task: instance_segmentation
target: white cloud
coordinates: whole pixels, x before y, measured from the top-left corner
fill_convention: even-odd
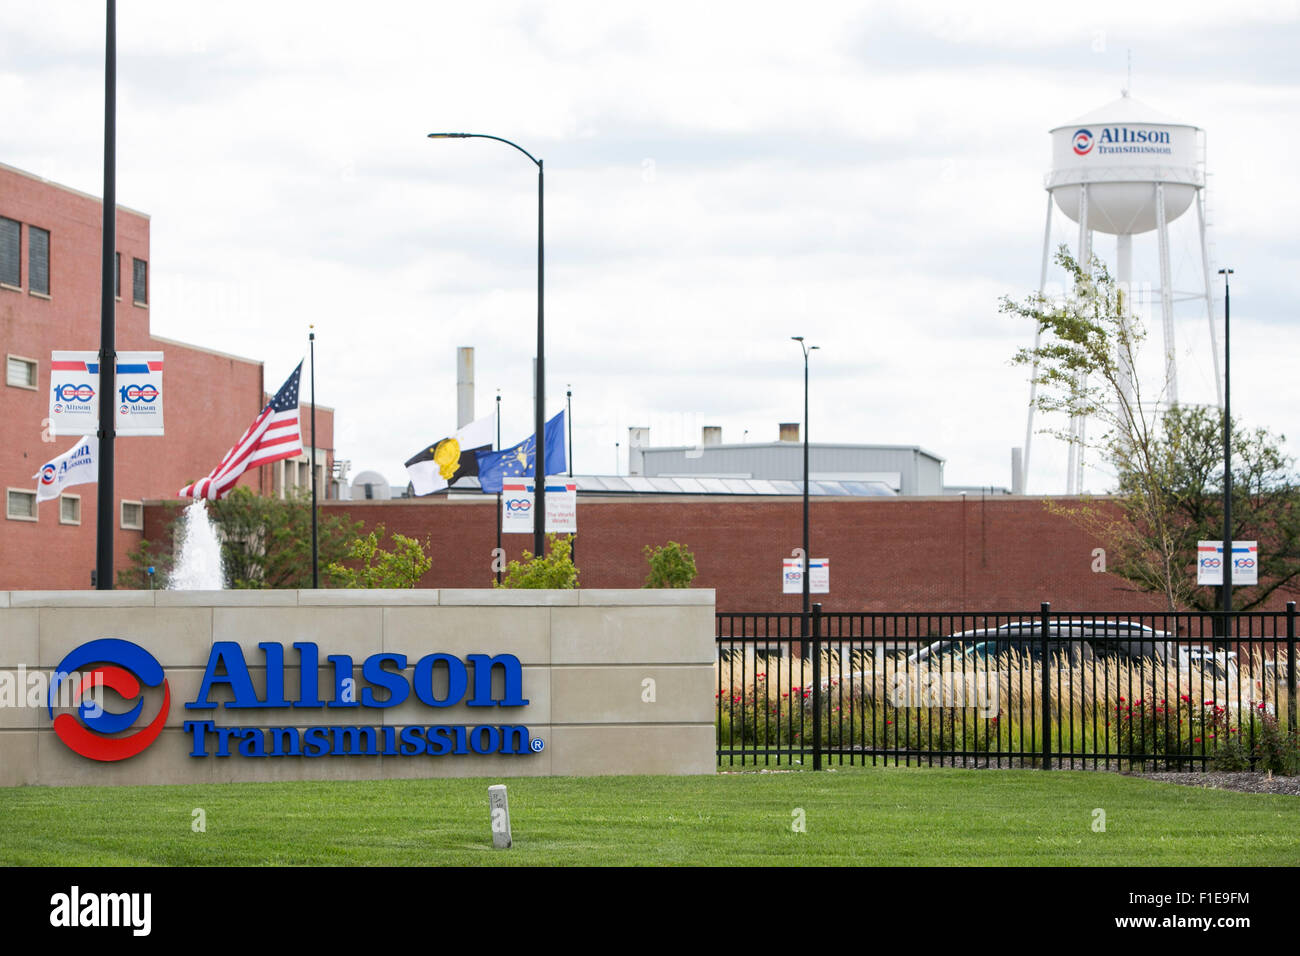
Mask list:
[[[1300,413],[1300,397],[1284,387],[1295,348],[1295,152],[1297,4],[1247,3],[1226,19],[1220,4],[1106,2],[1073,9],[1028,5],[820,3],[806,11],[775,3],[544,4],[176,4],[133,2],[119,7],[119,201],[151,213],[155,332],[265,360],[272,379],[304,353],[308,323],[319,332],[320,400],[338,407],[338,454],[402,481],[401,460],[454,423],[454,347],[477,346],[480,412],[501,386],[507,441],[529,430],[535,305],[536,177],[527,159],[494,142],[426,140],[428,131],[478,131],[510,137],[546,161],[548,407],[557,409],[573,383],[578,468],[609,470],[629,425],[651,425],[653,441],[693,441],[702,424],[722,424],[729,439],[767,440],[802,412],[802,366],[792,333],[816,340],[811,408],[814,439],[919,443],[945,456],[951,483],[1008,484],[1010,447],[1024,442],[1026,377],[1006,361],[1030,336],[996,309],[999,295],[1024,296],[1037,281],[1050,128],[1116,97],[1133,50],[1136,97],[1208,130],[1214,258],[1234,266],[1234,409],[1251,422],[1282,429]],[[0,160],[92,193],[100,190],[102,11],[97,4],[34,5],[0,0],[10,31],[0,39]],[[1177,325],[1189,389],[1212,390],[1207,325],[1187,303]],[[1031,491],[1063,488],[1064,450],[1036,439]],[[1175,248],[1178,282],[1194,279],[1198,249]]]

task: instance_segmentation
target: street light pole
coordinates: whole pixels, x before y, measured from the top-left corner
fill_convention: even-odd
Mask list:
[[[113,590],[114,530],[116,515],[114,483],[115,466],[114,449],[116,404],[113,400],[116,367],[115,300],[116,250],[115,154],[116,126],[116,0],[108,0],[106,10],[104,134],[102,223],[101,300],[101,336],[98,356],[99,370],[97,509],[95,587],[100,590]]]
[[[804,355],[804,413],[803,432],[803,534],[802,605],[803,623],[802,632],[806,639],[808,632],[808,616],[810,612],[810,571],[811,567],[810,548],[809,493],[809,433],[808,429],[809,413],[809,352],[819,346],[807,346],[803,336],[793,336],[792,340],[799,342]],[[804,651],[806,657],[806,645]]]
[[[544,303],[544,163],[514,142],[490,134],[458,133],[430,133],[427,137],[436,139],[455,138],[484,138],[504,143],[522,153],[538,167],[537,317],[536,383],[535,392],[534,553],[537,558],[545,555],[545,441],[544,430],[545,426]]]
[[[1230,616],[1232,612],[1232,573],[1234,566],[1232,546],[1231,496],[1232,492],[1231,450],[1230,379],[1230,305],[1229,276],[1234,273],[1230,267],[1218,270],[1225,280],[1224,373],[1223,441],[1224,447],[1224,507],[1222,581],[1221,594],[1223,617],[1223,638],[1230,638]]]
[[[566,413],[568,436],[568,450],[567,455],[568,473],[571,478],[574,474],[572,457],[573,445],[572,441],[571,386],[566,386]]]
[[[497,564],[496,580],[499,585],[502,580],[502,572],[501,567],[503,563],[502,536],[502,493],[499,489],[497,494],[496,511],[496,527],[497,531],[495,564]],[[496,422],[497,430],[494,451],[501,451],[501,394],[499,388],[496,397]]]

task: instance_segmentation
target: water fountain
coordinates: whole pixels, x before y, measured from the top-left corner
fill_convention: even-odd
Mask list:
[[[205,500],[200,498],[187,507],[182,515],[177,556],[168,584],[169,590],[220,590],[224,588],[224,570],[222,566],[220,538],[207,510]]]

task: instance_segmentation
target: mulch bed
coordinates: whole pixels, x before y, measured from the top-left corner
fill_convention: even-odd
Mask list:
[[[1292,795],[1300,796],[1300,776],[1273,776],[1265,773],[1251,772],[1159,772],[1155,773],[1126,773],[1125,775],[1164,782],[1207,788],[1232,790],[1244,792]]]

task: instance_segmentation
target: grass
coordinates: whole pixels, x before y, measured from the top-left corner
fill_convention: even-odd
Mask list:
[[[1295,829],[1296,797],[1213,791],[1095,772],[847,768],[833,772],[752,773],[694,777],[545,778],[508,780],[515,845],[510,851],[492,851],[486,796],[487,779],[239,784],[155,787],[0,789],[0,865],[907,865],[1108,865],[1115,866],[1294,865],[1300,861],[1300,833]],[[190,829],[194,807],[206,811],[206,833]],[[1106,831],[1093,833],[1094,807],[1106,810]],[[791,831],[796,808],[805,811],[806,833]]]

